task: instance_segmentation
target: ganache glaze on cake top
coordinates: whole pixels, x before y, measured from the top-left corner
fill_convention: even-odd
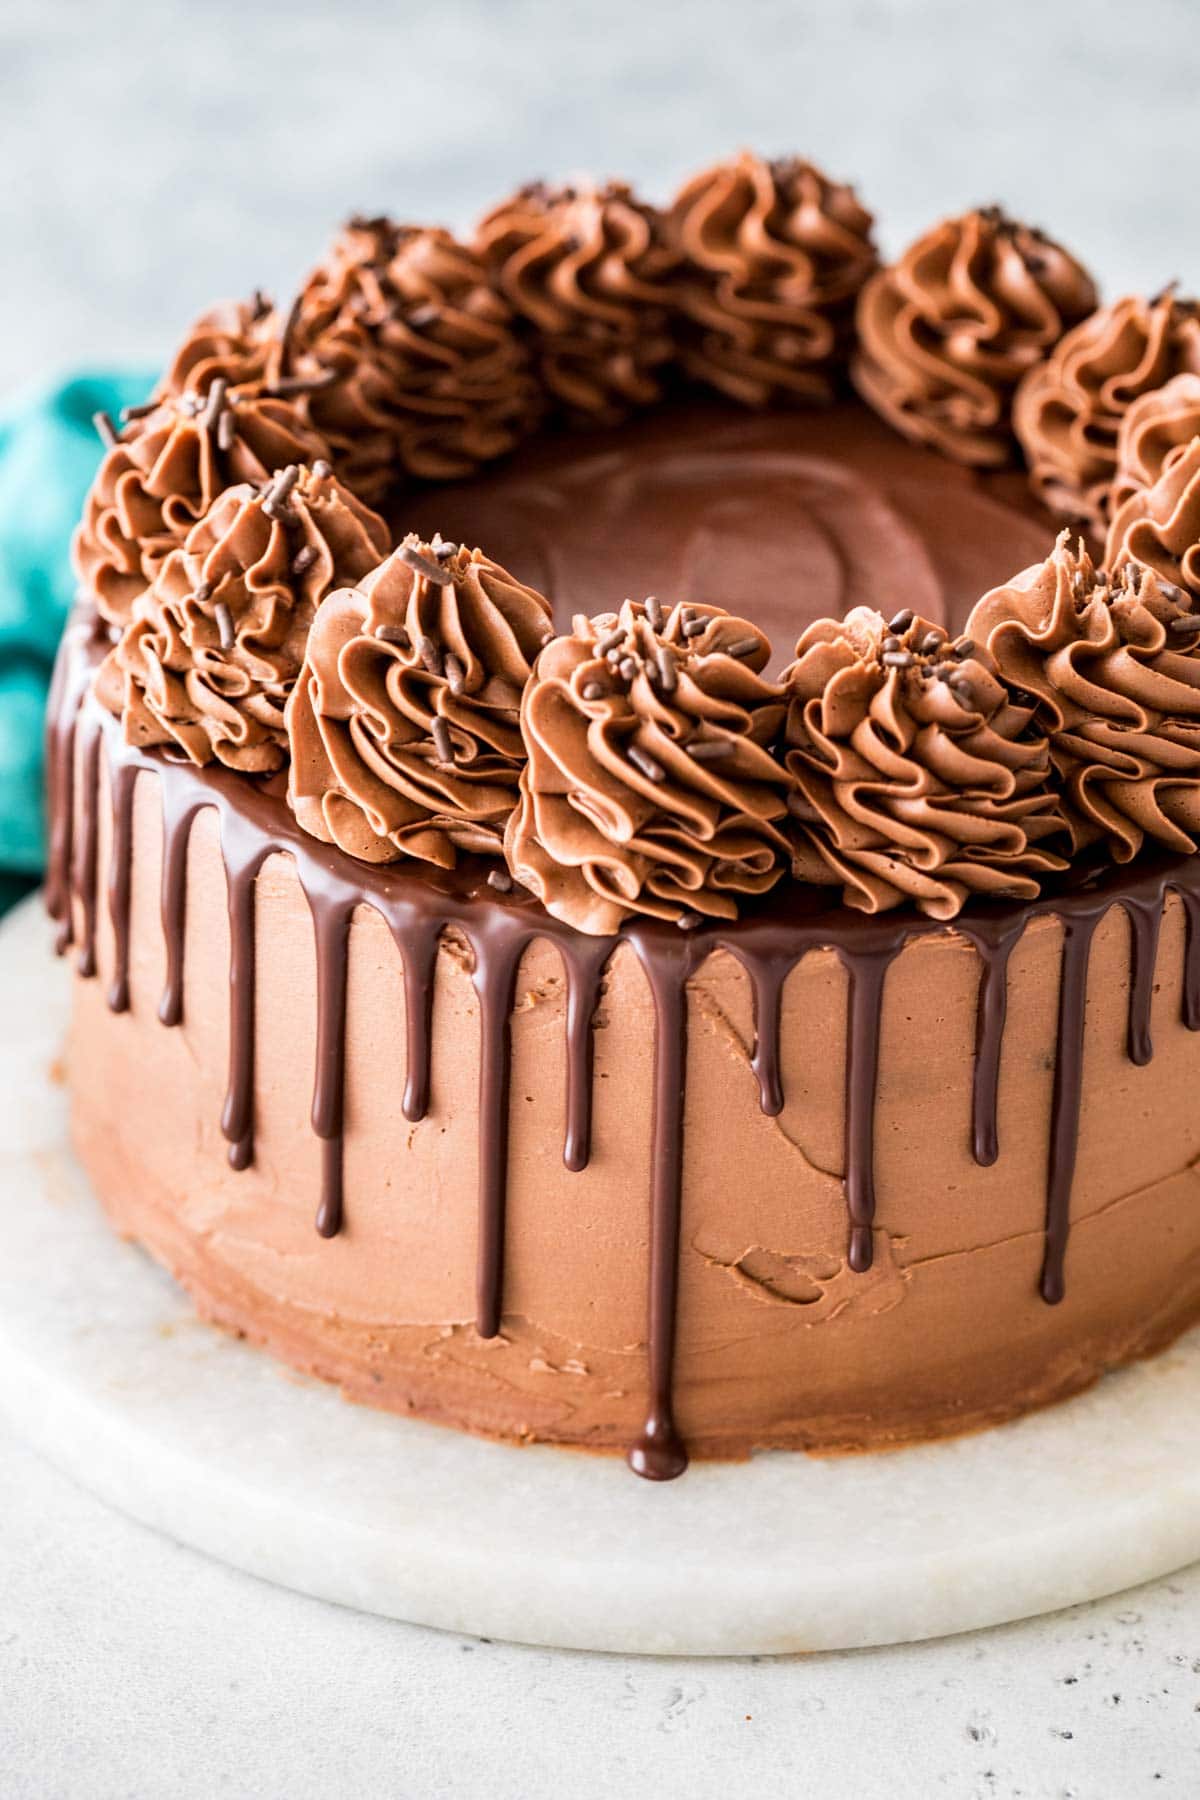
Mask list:
[[[1168,894],[1178,894],[1189,924],[1183,1022],[1200,1027],[1200,878],[1188,857],[1143,856],[1129,873],[1107,863],[1141,848],[1073,784],[1077,739],[1102,743],[1118,814],[1177,849],[1191,846],[1200,764],[1160,692],[1164,679],[1200,690],[1189,446],[1172,443],[1157,470],[1112,475],[1137,514],[1115,513],[1108,574],[1052,530],[1018,474],[962,467],[1011,459],[1023,417],[1040,419],[1103,341],[1105,429],[1116,441],[1129,397],[1154,389],[1136,343],[1137,380],[1121,385],[1125,339],[1097,313],[1088,276],[1060,247],[989,208],[950,223],[877,275],[867,215],[810,167],[744,157],[690,186],[666,215],[621,189],[528,189],[490,215],[470,252],[442,233],[355,220],[281,322],[263,301],[203,317],[174,363],[153,408],[101,426],[108,449],[77,543],[87,597],[64,645],[50,714],[50,906],[84,976],[95,973],[102,790],[111,796],[107,899],[116,954],[109,1005],[127,1009],[134,782],[153,771],[163,804],[164,1025],[181,1023],[188,836],[199,811],[216,807],[230,893],[230,1051],[223,1129],[235,1169],[254,1160],[255,880],[269,855],[291,857],[313,914],[319,1007],[312,1126],[325,1147],[317,1231],[341,1230],[347,951],[356,906],[381,912],[404,959],[408,1119],[427,1112],[433,969],[445,929],[468,941],[481,1022],[476,1330],[494,1337],[503,1315],[510,1014],[520,956],[537,937],[557,945],[567,981],[567,1168],[588,1165],[593,1015],[616,944],[632,945],[650,986],[656,1030],[648,1288],[649,1397],[633,1468],[664,1479],[687,1463],[672,1414],[689,980],[716,949],[736,957],[754,990],[755,1069],[764,1113],[780,1112],[779,1005],[787,974],[808,952],[832,946],[848,975],[844,1171],[850,1268],[871,1267],[880,1024],[887,970],[909,943],[952,922],[982,963],[970,1135],[977,1163],[994,1163],[1009,955],[1032,921],[1053,913],[1064,933],[1040,1293],[1062,1299],[1082,1087],[1088,957],[1095,926],[1117,904],[1131,920],[1128,1057],[1147,1062],[1156,941]],[[549,416],[607,422],[691,375],[746,400],[844,391],[850,301],[860,288],[859,329],[873,372],[858,384],[893,429],[859,405],[744,417],[688,399],[604,434],[548,433],[496,473],[434,490],[413,475],[470,470]],[[1044,682],[1011,664],[1012,629],[1044,643],[1055,598],[1087,655],[1112,628],[1146,670],[1132,701],[1117,680],[1100,709],[1046,658]],[[359,559],[342,593],[308,592],[321,546],[304,523],[304,496],[344,481],[353,542],[387,550],[387,528],[362,502],[382,502],[405,542],[373,570]],[[508,757],[521,782],[499,859],[503,807],[480,828],[455,784],[464,754]],[[212,719],[245,706],[278,760],[292,761],[290,784],[240,773]],[[633,885],[562,884],[588,853],[537,810],[550,803],[606,838]],[[1123,306],[1163,343],[1163,379],[1189,367],[1193,307],[1173,298]],[[221,510],[267,521],[234,569],[211,567]],[[553,611],[562,636],[505,647],[519,593]],[[269,442],[329,447],[331,458],[255,476]],[[408,837],[415,803],[444,850],[415,873]],[[660,854],[695,885],[651,905]],[[592,660],[573,725],[549,704]],[[355,752],[382,797],[374,809],[344,758],[354,714]],[[681,859],[673,769],[697,837]],[[346,796],[364,806],[370,832],[337,830]],[[1074,508],[1077,491],[1039,478],[1038,493]],[[1152,574],[1138,558],[1142,538],[1172,560]],[[1054,348],[1071,324],[1084,348],[1074,361]],[[986,392],[969,420],[954,396]]]

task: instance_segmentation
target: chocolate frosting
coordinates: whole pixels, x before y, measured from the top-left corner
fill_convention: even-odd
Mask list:
[[[185,544],[168,553],[150,588],[133,604],[131,620],[96,674],[97,691],[105,706],[121,716],[126,741],[137,746],[173,745],[200,766],[213,759],[251,774],[279,768],[285,752],[284,702],[300,670],[309,629],[324,595],[373,568],[389,546],[387,526],[334,478],[326,462],[307,467],[289,466],[263,487],[247,482],[226,489],[187,535]]]
[[[571,633],[553,640],[540,655],[521,709],[521,727],[529,757],[504,845],[510,868],[554,916],[590,934],[607,934],[634,913],[655,916],[686,928],[708,918],[734,919],[741,899],[771,889],[787,867],[786,775],[771,751],[784,717],[783,689],[761,677],[771,650],[762,632],[713,605],[677,606],[665,617],[654,599],[640,605],[627,600],[616,615],[575,619]]]
[[[1119,431],[1117,445],[1117,473],[1111,488],[1111,505],[1114,513],[1131,494],[1155,485],[1168,463],[1200,434],[1200,374],[1184,373],[1135,400],[1128,408]]]
[[[846,905],[874,914],[909,900],[934,919],[954,918],[970,895],[1035,898],[1041,876],[1067,866],[1043,841],[1065,833],[1065,821],[1049,784],[1050,764],[1046,738],[1033,726],[1034,702],[1007,689],[989,653],[906,611],[889,622],[871,608],[856,608],[842,621],[819,620],[802,634],[785,680],[789,695],[786,762],[797,787],[789,801],[807,878],[841,882]],[[813,850],[826,866],[823,877],[810,872]]]
[[[878,261],[871,236],[873,220],[849,186],[833,183],[812,164],[800,158],[768,162],[747,151],[696,176],[681,188],[668,214],[668,232],[684,260],[680,283],[682,360],[689,375],[752,407],[776,401],[825,401],[831,398],[851,327],[854,298]]]
[[[475,248],[502,293],[527,327],[542,384],[567,411],[590,420],[612,420],[662,397],[662,374],[673,355],[669,318],[677,257],[667,246],[662,215],[634,195],[626,185],[614,182],[599,186],[527,186],[485,216],[476,229]]]
[[[285,341],[288,369],[313,378],[312,412],[339,454],[339,466],[359,492],[372,499],[382,497],[400,471],[430,479],[458,477],[513,448],[537,420],[537,399],[527,354],[515,334],[508,306],[491,286],[479,258],[444,229],[400,225],[386,218],[355,219],[341,231],[324,262],[311,274],[293,309]]]
[[[189,392],[204,395],[214,380],[222,379],[229,388],[267,380],[278,368],[280,322],[271,302],[259,292],[247,302],[222,302],[205,311],[190,327],[158,386],[158,397]]]
[[[1091,277],[1067,251],[1041,233],[988,206],[940,223],[910,246],[898,262],[874,275],[864,288],[857,307],[859,349],[852,369],[859,392],[895,429],[964,463],[999,467],[1014,457],[1011,399],[1018,382],[1097,302]]]
[[[238,483],[266,481],[273,471],[292,463],[329,457],[331,448],[307,420],[303,398],[276,396],[259,382],[228,388],[224,375],[212,374],[205,387],[167,392],[153,411],[130,421],[106,453],[85,504],[84,516],[72,542],[75,571],[109,623],[127,624],[135,602],[154,579],[165,557],[180,544],[225,488]]]
[[[1116,510],[1108,535],[1105,561],[1114,571],[1132,562],[1152,569],[1162,585],[1186,588],[1195,601],[1200,601],[1200,435],[1194,435],[1186,445],[1171,452],[1155,484],[1133,492]]]
[[[407,856],[452,868],[461,850],[499,855],[524,756],[518,722],[519,705],[534,659],[551,631],[548,603],[480,552],[439,539],[425,544],[412,535],[358,587],[336,594],[321,608],[308,641],[305,667],[286,712],[292,759],[288,799],[299,824],[312,835],[371,862],[391,862]]]
[[[1117,862],[1129,861],[1149,836],[1182,853],[1195,850],[1200,823],[1200,611],[1191,612],[1187,595],[1133,562],[1110,574],[1095,567],[1087,551],[1064,531],[1050,556],[982,598],[971,615],[967,630],[991,651],[1005,679],[1037,697],[1077,848],[1101,838]]]
[[[1159,389],[1179,373],[1200,373],[1200,316],[1195,302],[1179,300],[1171,288],[1150,300],[1128,296],[1100,309],[1067,334],[1046,361],[1024,378],[1014,404],[1014,426],[1028,462],[1032,487],[1042,501],[1060,515],[1100,528],[1111,510],[1111,485],[1117,472],[1119,432],[1128,410],[1139,397]]]

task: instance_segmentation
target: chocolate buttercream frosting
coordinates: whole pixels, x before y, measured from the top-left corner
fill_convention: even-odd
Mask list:
[[[677,257],[667,244],[662,216],[623,184],[550,187],[539,182],[523,188],[484,217],[476,229],[475,250],[527,331],[541,380],[548,393],[566,412],[591,420],[613,420],[661,398],[663,375],[674,354],[670,325]]]
[[[308,643],[305,666],[286,713],[292,758],[288,799],[298,822],[307,832],[370,862],[391,862],[406,856],[453,868],[460,850],[499,856],[524,756],[517,715],[534,660],[551,632],[549,603],[479,551],[435,538],[427,544],[411,536],[358,586],[330,597],[318,614]]]
[[[1136,399],[1129,407],[1120,426],[1117,443],[1117,473],[1110,492],[1113,513],[1133,494],[1155,485],[1167,465],[1200,434],[1200,374],[1184,373]]]
[[[512,449],[535,423],[539,404],[527,353],[515,334],[509,307],[493,288],[477,255],[443,229],[399,224],[387,218],[351,219],[300,293],[287,326],[285,360],[294,380],[312,377],[312,415],[328,435],[347,479],[367,498],[379,499],[401,474],[434,479],[457,477]]]
[[[258,292],[248,301],[219,303],[201,314],[188,330],[157,388],[158,397],[185,393],[206,394],[213,381],[221,378],[229,388],[267,381],[278,368],[280,321],[270,300]]]
[[[852,372],[860,394],[898,431],[970,466],[1002,466],[1015,456],[1011,410],[1016,385],[1097,302],[1091,277],[1065,249],[1041,232],[1009,218],[998,207],[986,207],[943,222],[917,240],[896,263],[874,275],[861,292],[857,310],[859,345]]]
[[[330,457],[330,446],[307,420],[303,398],[276,395],[260,383],[229,387],[223,374],[213,374],[204,387],[167,392],[152,411],[129,421],[105,455],[91,489],[72,545],[76,572],[110,624],[127,624],[135,602],[151,583],[168,554],[178,546],[226,488],[239,483],[267,481],[274,470],[296,463]]]
[[[747,405],[760,406],[779,401],[824,402],[833,397],[852,325],[854,299],[878,261],[871,235],[873,220],[849,186],[832,182],[810,162],[798,158],[770,161],[744,152],[695,176],[679,192],[668,214],[667,231],[683,259],[679,282],[681,357],[688,375]]]
[[[866,913],[879,913],[907,901],[935,919],[954,918],[970,896],[1037,897],[1041,876],[1066,867],[1052,840],[1066,837],[1065,821],[1050,784],[1049,746],[1034,720],[1036,701],[1007,687],[986,650],[906,611],[889,621],[871,608],[856,608],[842,621],[819,620],[803,632],[784,680],[789,696],[785,761],[796,785],[789,802],[807,878],[842,883],[844,903]],[[823,876],[810,871],[813,849],[826,866]]]
[[[626,600],[618,614],[576,619],[571,632],[552,641],[539,658],[521,708],[521,728],[529,758],[504,845],[510,868],[553,915],[590,934],[608,934],[632,914],[650,915],[688,927],[704,918],[734,919],[742,899],[770,890],[788,867],[785,772],[772,750],[784,717],[783,690],[762,676],[771,648],[758,628],[711,605],[676,606],[667,614],[652,598],[641,605]]]
[[[1195,850],[1200,829],[1200,606],[1193,610],[1187,594],[1132,561],[1112,573],[1097,568],[1083,546],[1062,533],[1050,557],[979,600],[967,624],[970,634],[989,649],[1005,679],[1036,697],[1076,848],[1101,839],[1117,862],[1129,861],[1150,837],[1181,853]]]
[[[1151,300],[1131,295],[1105,306],[1068,332],[1046,361],[1024,378],[1014,402],[1013,422],[1029,467],[1031,484],[1041,501],[1061,516],[1101,529],[1111,510],[1113,480],[1117,473],[1119,432],[1132,404],[1182,373],[1200,374],[1200,312],[1195,301],[1183,301],[1169,288]]]
[[[1200,435],[1195,436],[1184,446],[1172,452],[1153,486],[1135,491],[1116,509],[1108,535],[1105,562],[1115,571],[1133,563],[1150,568],[1169,592],[1172,587],[1185,588],[1195,602],[1200,602]]]
[[[287,746],[283,706],[300,670],[311,624],[326,593],[358,579],[378,562],[390,544],[386,525],[334,477],[327,462],[290,466],[264,484],[242,483],[225,490],[187,535],[185,543],[168,554],[149,589],[134,602],[130,622],[96,674],[97,691],[105,706],[121,716],[126,741],[137,746],[171,745],[200,766],[214,759],[247,773],[266,773],[282,765]]]

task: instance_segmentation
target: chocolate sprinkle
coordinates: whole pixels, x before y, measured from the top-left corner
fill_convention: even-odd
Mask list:
[[[622,643],[626,635],[624,626],[618,624],[597,640],[595,647],[597,654],[601,656],[607,656]]]
[[[317,552],[314,546],[305,544],[296,554],[291,563],[291,573],[298,576],[304,574],[316,560]]]
[[[665,771],[655,758],[635,744],[630,744],[626,753],[629,761],[645,778],[654,783],[661,783],[666,779]]]
[[[581,691],[582,697],[589,701],[595,701],[605,697],[608,691],[599,681],[589,681],[582,686]]]
[[[729,738],[703,739],[687,743],[685,747],[689,756],[696,761],[701,763],[723,759],[733,754],[735,746]]]
[[[660,631],[663,625],[663,613],[661,603],[655,595],[648,595],[644,603],[645,615],[653,630]]]
[[[127,406],[121,409],[119,416],[123,423],[138,421],[151,415],[157,410],[160,404],[158,400],[153,399],[137,405]]]
[[[457,696],[463,691],[465,679],[465,669],[459,658],[453,654],[447,654],[445,661],[445,677],[451,693]]]
[[[881,661],[884,666],[899,669],[905,669],[914,666],[915,659],[911,652],[901,650],[884,652],[881,657]]]
[[[213,615],[218,631],[221,648],[227,651],[235,647],[236,637],[232,615],[226,602],[218,601],[213,608]]]
[[[751,654],[759,648],[759,641],[757,637],[747,636],[722,647],[724,654],[736,658]]]
[[[487,884],[499,893],[510,893],[514,885],[513,878],[507,870],[499,869],[493,869],[487,876]]]
[[[431,736],[437,757],[442,764],[449,765],[454,763],[454,748],[447,721],[440,715],[435,715],[431,724]]]
[[[113,448],[120,440],[120,434],[109,413],[103,410],[97,410],[92,416],[92,422],[96,431],[106,448]]]
[[[411,649],[411,639],[408,631],[403,625],[397,624],[384,623],[379,625],[375,628],[374,635],[378,640],[407,649]]]
[[[419,639],[416,646],[417,654],[426,670],[432,675],[441,676],[444,672],[442,653],[432,639],[426,636]]]
[[[445,587],[452,585],[452,576],[439,565],[436,560],[425,555],[413,545],[405,543],[398,548],[396,553],[400,560],[422,577],[436,586]]]
[[[678,683],[678,675],[675,659],[670,650],[664,645],[658,645],[656,651],[656,669],[658,682],[665,693],[671,693],[676,690]]]
[[[707,628],[710,621],[706,618],[690,618],[682,627],[684,637],[690,639],[703,633]]]
[[[903,609],[895,614],[889,622],[889,630],[894,633],[902,634],[910,628],[915,618],[915,612],[911,609]]]

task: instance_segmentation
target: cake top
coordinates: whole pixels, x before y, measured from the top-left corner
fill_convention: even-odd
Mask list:
[[[107,447],[75,540],[76,570],[114,638],[96,687],[132,742],[227,765],[247,780],[287,768],[287,799],[301,828],[363,860],[448,868],[473,857],[502,894],[517,884],[582,932],[606,934],[643,915],[689,929],[704,918],[731,921],[786,883],[840,891],[846,905],[872,914],[907,904],[944,921],[983,898],[1032,899],[1081,855],[1127,860],[1151,842],[1193,854],[1200,834],[1200,308],[1172,288],[1099,306],[1091,276],[1067,247],[991,205],[942,221],[881,267],[869,210],[809,160],[740,154],[699,173],[661,208],[621,183],[530,184],[489,210],[466,243],[440,227],[361,216],[350,220],[284,311],[263,298],[211,308],[188,331],[149,405],[100,426]],[[670,396],[707,392],[747,409],[827,406],[851,387],[895,434],[970,469],[1026,469],[1036,499],[1075,528],[1056,542],[1047,516],[1044,558],[981,596],[962,634],[888,594],[805,628],[781,677],[746,596],[623,595],[556,634],[549,596],[481,547],[411,530],[425,484],[461,478],[567,426],[624,424]],[[751,544],[749,589],[768,579]]]

